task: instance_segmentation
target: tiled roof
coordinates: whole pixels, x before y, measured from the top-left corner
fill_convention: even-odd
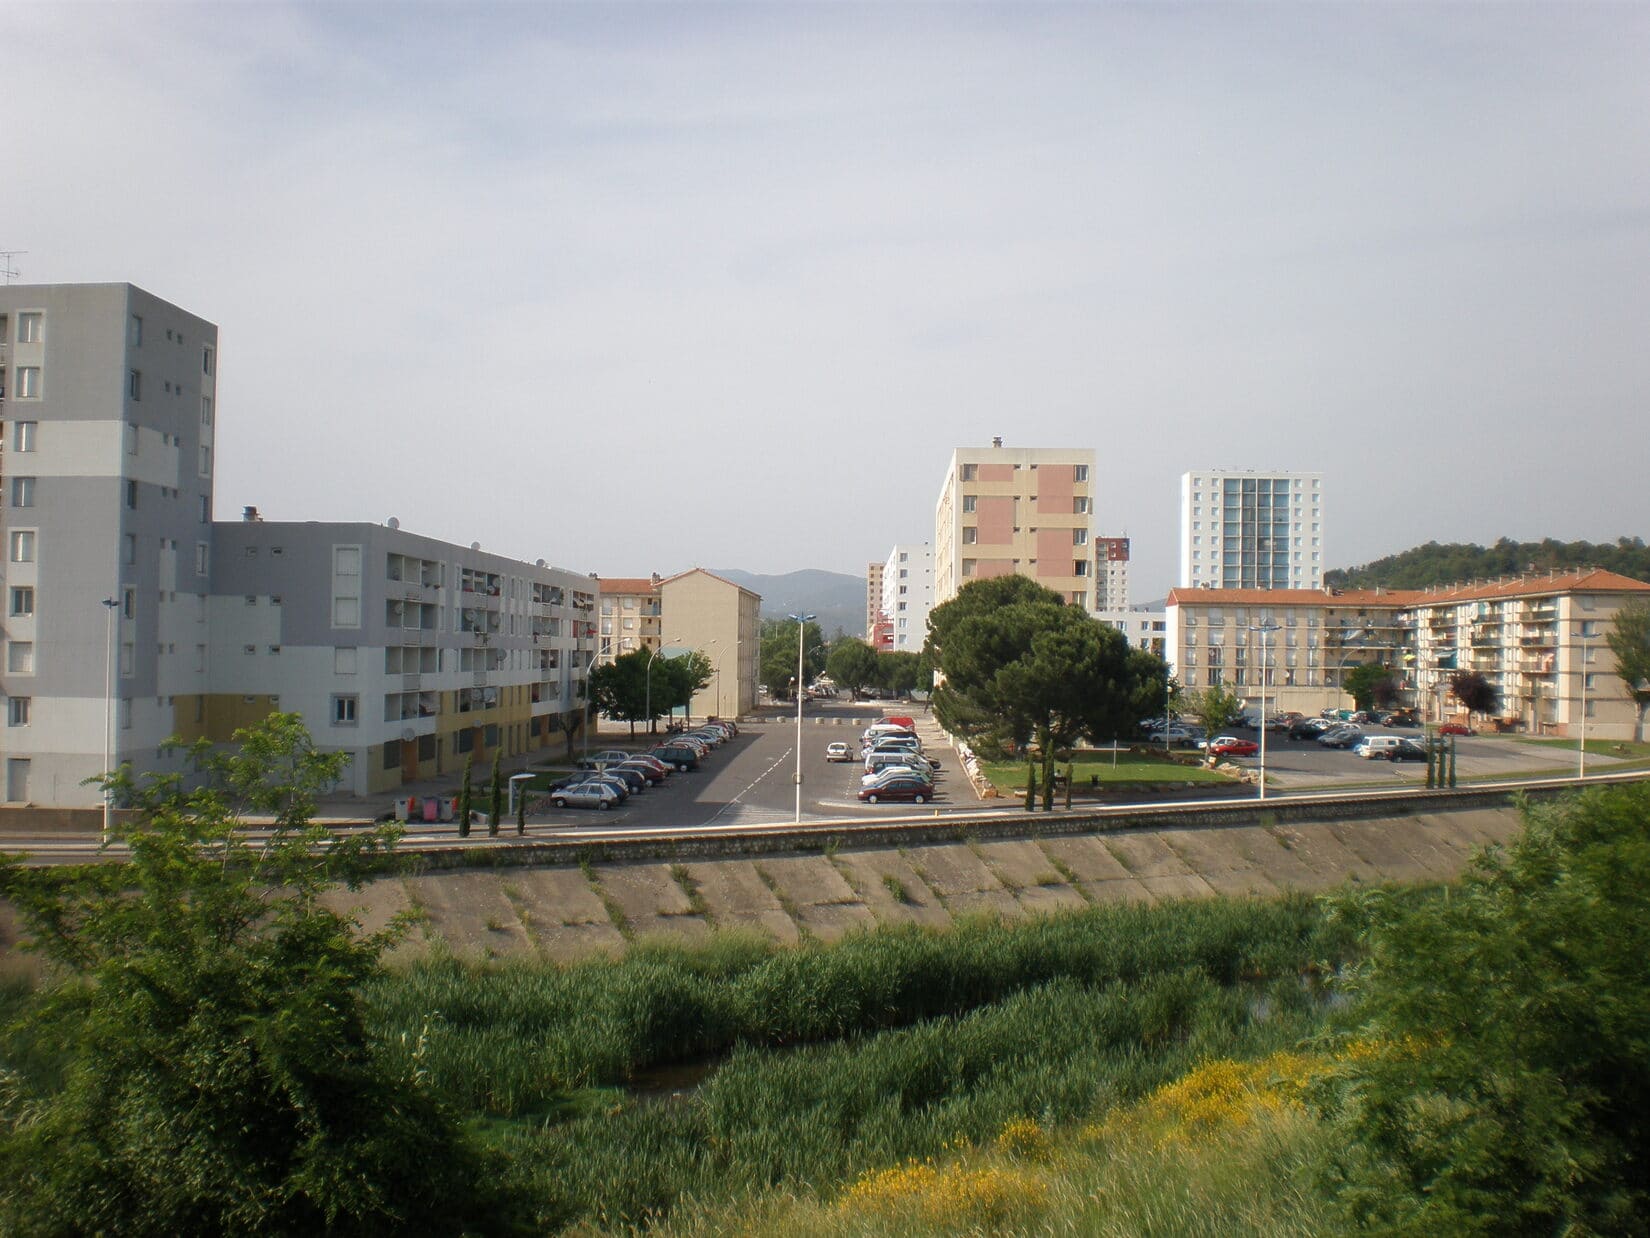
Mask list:
[[[609,596],[656,593],[659,584],[650,578],[599,578],[597,583],[601,594]]]
[[[1360,606],[1402,607],[1509,598],[1545,596],[1581,592],[1650,594],[1650,584],[1608,570],[1587,568],[1544,575],[1535,573],[1496,581],[1483,581],[1419,590],[1389,590],[1385,589],[1305,590],[1225,589],[1176,588],[1170,592],[1168,604],[1355,607]]]

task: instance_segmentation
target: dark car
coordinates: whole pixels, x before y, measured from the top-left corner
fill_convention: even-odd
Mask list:
[[[1363,733],[1360,728],[1354,725],[1342,725],[1326,731],[1318,737],[1317,742],[1324,747],[1343,749],[1350,748],[1363,738]]]
[[[663,782],[667,776],[668,770],[664,768],[660,762],[654,761],[644,761],[633,758],[608,768],[612,771],[624,770],[634,771],[644,777],[649,784]]]
[[[1394,762],[1403,761],[1425,761],[1427,757],[1427,752],[1424,745],[1413,740],[1405,739],[1387,752],[1387,759]]]
[[[649,782],[648,777],[638,769],[622,764],[606,766],[598,776],[605,779],[617,779],[625,785],[632,795],[645,790]]]
[[[1323,732],[1322,719],[1303,719],[1292,724],[1288,729],[1288,736],[1292,739],[1314,739]]]
[[[696,770],[699,765],[699,751],[694,748],[681,745],[667,744],[655,748],[648,754],[680,771]]]
[[[882,801],[924,803],[934,794],[930,783],[915,777],[896,777],[876,785],[861,788],[857,797],[863,802],[875,804]]]

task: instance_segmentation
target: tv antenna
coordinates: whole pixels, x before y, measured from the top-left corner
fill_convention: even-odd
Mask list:
[[[29,251],[10,251],[0,250],[0,277],[4,278],[5,285],[10,286],[13,280],[18,277],[20,273],[11,263],[14,258]]]

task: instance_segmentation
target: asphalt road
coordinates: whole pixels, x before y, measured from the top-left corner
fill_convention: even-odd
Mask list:
[[[781,823],[793,820],[796,814],[797,728],[795,713],[741,724],[741,734],[712,752],[697,771],[681,772],[608,811],[566,808],[534,819],[549,825],[576,824],[581,831],[596,828],[696,827],[732,823]],[[918,809],[912,804],[860,804],[857,795],[862,768],[858,761],[832,764],[824,757],[828,743],[842,740],[857,754],[862,729],[885,716],[882,707],[807,701],[802,721],[802,820],[909,813]],[[921,809],[979,811],[980,805],[957,770],[955,753],[948,747],[938,748],[936,734],[921,715],[914,715],[929,752],[943,764],[936,777],[936,802]]]

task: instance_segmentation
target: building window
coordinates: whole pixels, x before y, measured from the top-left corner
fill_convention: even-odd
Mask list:
[[[976,512],[976,496],[970,495],[964,495],[962,501],[962,512],[966,514]]]
[[[1088,575],[1089,564],[1087,560],[1074,560],[1072,575],[1082,577]]]
[[[211,518],[210,495],[201,495],[199,498],[199,514],[198,518],[200,523],[209,523]]]
[[[15,586],[10,591],[10,600],[9,613],[14,617],[25,617],[34,615],[34,587]]]
[[[195,562],[195,570],[197,575],[206,575],[209,568],[209,543],[199,541],[196,545]]]
[[[142,378],[140,370],[133,369],[128,372],[128,398],[132,401],[141,402]]]
[[[965,482],[974,481],[977,479],[977,464],[963,464],[961,467],[961,480]]]
[[[356,576],[360,575],[361,553],[359,546],[339,546],[334,548],[334,574],[338,576]]]
[[[17,336],[17,343],[41,343],[43,338],[43,314],[39,312],[23,312],[18,315]]]
[[[11,728],[29,725],[31,697],[8,697],[8,724]]]
[[[36,551],[36,535],[34,530],[16,530],[11,533],[9,561],[16,563],[30,563],[35,561]]]
[[[970,526],[962,529],[962,543],[965,545],[972,545],[977,543],[977,528]]]
[[[202,396],[201,401],[201,420],[203,425],[211,425],[213,414],[213,402],[211,398]]]
[[[1073,504],[1073,513],[1077,515],[1085,515],[1089,513],[1090,507],[1090,500],[1086,497],[1074,497]]]
[[[1072,538],[1073,544],[1077,546],[1086,545],[1088,541],[1088,532],[1084,529],[1074,529]]]
[[[360,606],[358,597],[336,597],[333,606],[333,627],[360,627]]]
[[[214,354],[212,348],[205,348],[203,351],[203,374],[209,376],[214,373]]]
[[[961,566],[961,574],[965,577],[971,577],[975,575],[977,561],[972,559],[963,559]]]
[[[7,671],[13,674],[32,674],[34,670],[34,646],[32,641],[14,641],[9,642],[7,654]]]
[[[204,444],[199,447],[198,475],[203,477],[210,476],[212,469],[212,447]]]
[[[134,480],[127,480],[125,488],[125,504],[128,510],[135,510],[138,505],[138,483]]]
[[[129,345],[135,347],[142,345],[143,319],[137,315],[131,315],[129,323]]]
[[[25,508],[34,506],[34,496],[35,478],[24,476],[13,477],[12,490],[12,500],[11,505],[16,508]]]
[[[357,706],[358,698],[353,695],[332,696],[332,720],[334,725],[343,726],[355,726],[357,721]]]
[[[1088,480],[1088,465],[1075,465],[1073,471],[1073,478],[1075,482],[1083,483]]]
[[[335,647],[334,652],[334,673],[341,675],[353,675],[357,673],[357,649],[353,647]]]

